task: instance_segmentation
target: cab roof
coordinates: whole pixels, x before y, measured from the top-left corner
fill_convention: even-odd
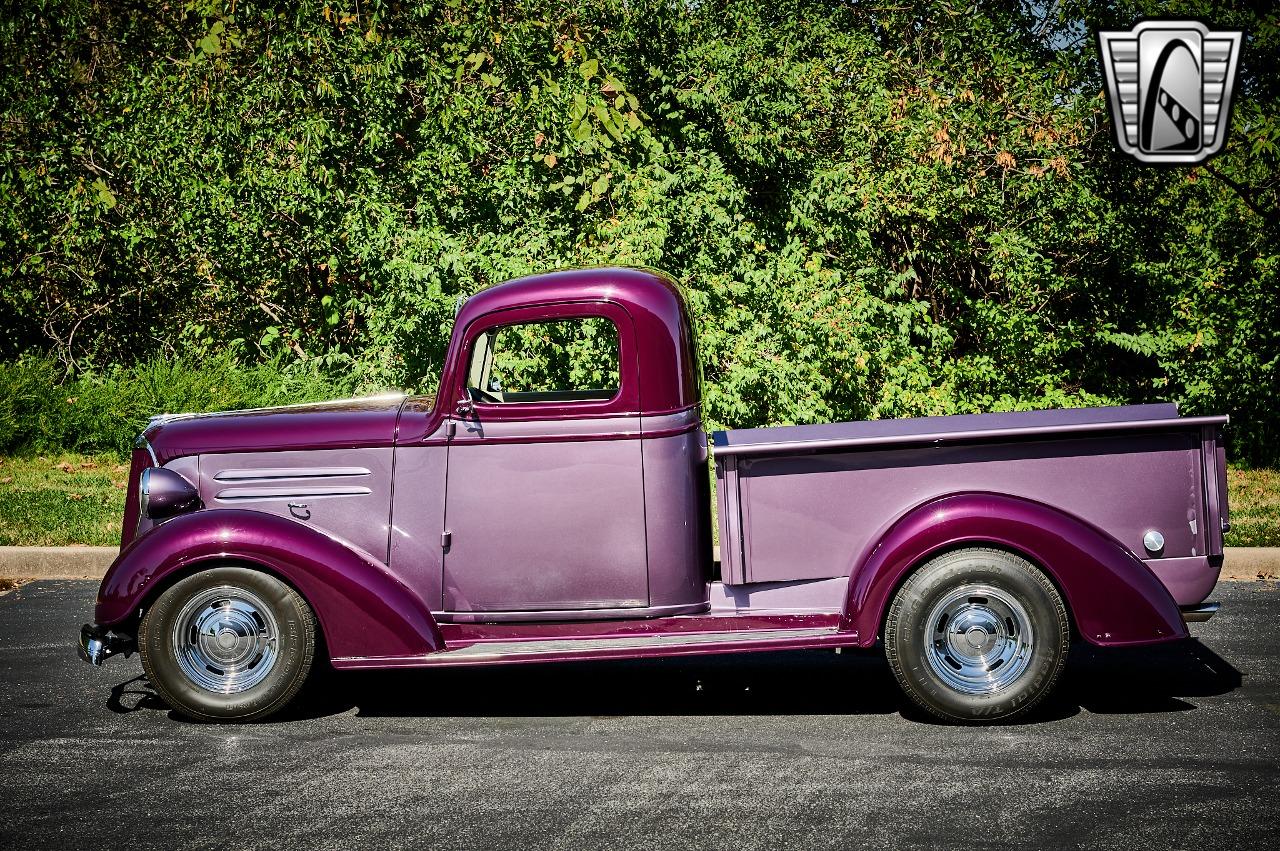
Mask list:
[[[548,306],[545,321],[554,320],[554,305],[597,301],[615,304],[623,308],[632,321],[639,372],[642,412],[651,415],[682,410],[698,404],[697,364],[692,331],[681,289],[671,276],[656,270],[626,267],[600,267],[562,270],[514,279],[485,289],[466,299],[457,313],[454,340],[462,339],[466,328],[476,320],[502,311],[535,306]],[[459,353],[451,352],[451,358],[456,359]]]

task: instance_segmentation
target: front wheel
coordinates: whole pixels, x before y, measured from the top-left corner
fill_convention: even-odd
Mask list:
[[[905,693],[920,707],[946,721],[976,722],[1007,719],[1026,713],[1049,693],[1060,676],[1068,654],[1070,635],[1068,614],[1060,594],[1044,573],[1022,558],[1003,550],[972,548],[947,553],[925,564],[909,577],[892,601],[883,634],[890,667]]]
[[[144,669],[160,697],[178,712],[199,720],[242,721],[260,719],[277,711],[294,698],[308,676],[315,653],[315,619],[308,604],[289,586],[266,573],[238,567],[220,567],[188,576],[164,591],[144,615],[139,628],[138,643]]]

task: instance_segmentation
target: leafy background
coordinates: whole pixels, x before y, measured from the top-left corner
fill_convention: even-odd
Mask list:
[[[1186,413],[1231,413],[1232,457],[1259,465],[1280,462],[1274,405],[1280,349],[1280,118],[1280,18],[1228,4],[1133,2],[843,3],[796,0],[525,0],[521,2],[118,2],[29,0],[0,12],[0,410],[0,448],[122,449],[147,413],[287,400],[392,387],[431,393],[458,297],[514,275],[601,262],[663,267],[687,284],[699,328],[710,422],[734,426],[1174,399]],[[1224,155],[1199,168],[1143,167],[1114,152],[1093,32],[1153,15],[1190,16],[1248,31],[1230,136]]]

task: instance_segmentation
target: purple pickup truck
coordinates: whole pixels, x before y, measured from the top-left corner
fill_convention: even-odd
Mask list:
[[[882,645],[897,680],[912,701],[942,719],[965,722],[1006,719],[1028,711],[1055,686],[1073,639],[1107,647],[1177,641],[1218,608],[1207,600],[1220,572],[1227,516],[1222,416],[1179,417],[1174,405],[1057,410],[723,431],[706,438],[695,337],[678,285],[658,272],[613,268],[564,271],[506,282],[471,297],[460,306],[436,396],[375,398],[228,413],[155,417],[133,452],[121,552],[101,583],[94,621],[80,630],[80,654],[95,666],[113,654],[138,651],[153,687],[175,710],[198,719],[257,719],[286,706],[317,663],[343,669],[472,665]],[[713,549],[709,454],[714,457],[720,556]]]

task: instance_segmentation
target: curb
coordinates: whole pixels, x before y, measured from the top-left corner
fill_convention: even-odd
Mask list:
[[[0,547],[0,577],[19,579],[101,579],[119,551],[117,547],[66,546],[62,547]],[[1225,559],[1220,581],[1280,580],[1280,547],[1228,547],[1225,551]],[[719,559],[718,546],[714,558]]]
[[[1224,566],[1219,580],[1238,581],[1261,580],[1280,580],[1280,547],[1225,547]]]
[[[66,546],[62,547],[28,547],[10,546],[0,548],[0,577],[19,579],[85,579],[100,580],[119,552],[117,547]]]

